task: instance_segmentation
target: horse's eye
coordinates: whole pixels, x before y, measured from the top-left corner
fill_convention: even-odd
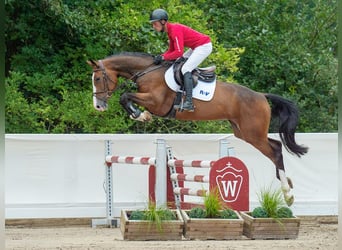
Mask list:
[[[95,80],[96,82],[100,81],[101,78],[100,77],[96,77]]]

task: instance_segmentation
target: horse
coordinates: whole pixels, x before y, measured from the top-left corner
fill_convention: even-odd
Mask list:
[[[252,145],[275,164],[276,172],[276,177],[280,181],[284,199],[289,207],[294,203],[294,197],[291,191],[293,184],[290,178],[285,175],[285,170],[282,151],[282,144],[289,153],[300,157],[308,152],[308,147],[296,144],[295,133],[299,120],[299,112],[297,106],[291,101],[278,95],[267,93],[261,93],[236,83],[228,83],[217,80],[212,99],[208,101],[193,99],[195,111],[189,112],[173,109],[176,96],[175,92],[167,86],[164,75],[171,64],[165,63],[158,65],[153,65],[153,55],[135,52],[123,52],[105,58],[101,60],[88,60],[87,62],[92,68],[93,100],[94,108],[99,111],[105,111],[108,107],[107,101],[112,95],[123,83],[118,84],[118,78],[124,78],[135,83],[137,87],[137,92],[124,92],[121,96],[119,102],[133,120],[145,122],[150,121],[153,116],[173,118],[179,120],[228,120],[232,128],[234,136]],[[279,122],[279,133],[281,141],[269,138],[268,134],[271,118],[277,118]],[[144,111],[139,110],[144,107]]]

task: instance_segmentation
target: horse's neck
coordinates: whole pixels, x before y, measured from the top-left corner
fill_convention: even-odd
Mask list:
[[[130,74],[139,72],[145,70],[148,66],[149,68],[150,64],[147,59],[135,57],[125,57],[121,58],[115,58],[115,60],[110,60],[106,61],[106,65],[105,67],[109,69],[114,70],[121,73],[122,74],[128,73]]]

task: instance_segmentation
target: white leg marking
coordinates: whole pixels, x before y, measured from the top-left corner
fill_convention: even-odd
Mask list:
[[[291,206],[293,204],[294,200],[294,198],[292,194],[290,194],[290,189],[291,189],[288,183],[287,176],[286,178],[285,172],[284,170],[280,170],[279,173],[279,175],[281,183],[282,190],[284,197],[285,200],[288,206]]]
[[[280,170],[279,173],[281,184],[281,185],[283,192],[286,191],[284,192],[289,192],[290,190],[290,186],[289,188],[288,182],[286,177],[285,172],[284,170]]]
[[[94,83],[94,79],[95,73],[92,74],[92,79],[93,93],[97,92],[96,91],[96,89]],[[97,101],[95,95],[93,95],[93,105],[96,110],[97,108]]]
[[[142,112],[139,116],[139,117],[135,118],[134,119],[131,115],[130,118],[137,121],[146,122],[152,120],[152,116],[150,112],[146,111]]]

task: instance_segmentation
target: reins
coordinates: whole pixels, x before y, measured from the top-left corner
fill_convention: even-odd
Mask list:
[[[153,67],[150,67],[154,65],[153,63],[147,67],[147,69],[143,70],[145,71],[135,73],[132,77],[127,80],[133,80],[131,81],[136,82],[136,80],[144,75],[160,68],[164,66],[160,65],[157,65]]]

